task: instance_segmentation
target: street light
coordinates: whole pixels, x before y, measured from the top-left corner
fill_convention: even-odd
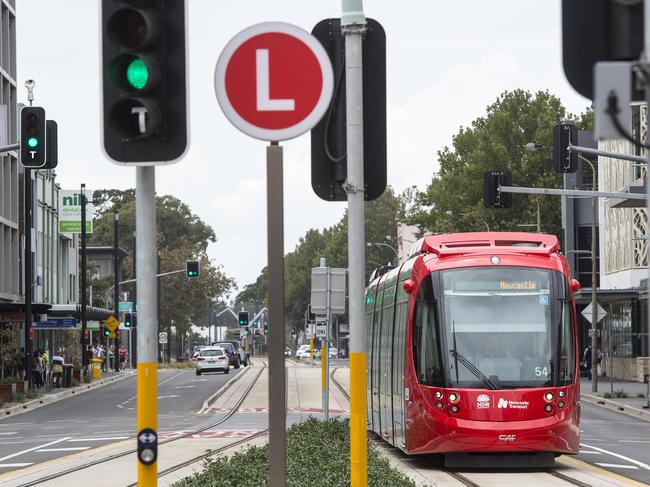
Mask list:
[[[466,213],[456,212],[455,212],[451,210],[447,210],[445,213],[450,216],[474,216]],[[480,219],[476,219],[486,226],[486,231],[490,232],[489,224],[485,221]]]
[[[394,251],[394,252],[397,258],[398,256],[398,252],[396,248],[390,245],[385,243],[373,242],[367,242],[367,244],[365,244],[369,247],[376,246],[383,246],[389,248]]]

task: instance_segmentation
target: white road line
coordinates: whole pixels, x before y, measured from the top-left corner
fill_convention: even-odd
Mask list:
[[[0,436],[11,435],[18,434],[18,432],[0,432]]]
[[[177,389],[186,389],[198,387],[194,385],[187,385],[185,386],[178,386],[174,388]]]
[[[31,425],[36,423],[34,422],[17,422],[19,423],[14,423],[0,424],[0,427],[11,427],[19,425]]]
[[[24,450],[8,455],[4,457],[0,458],[0,462],[19,456],[23,454],[31,452],[40,449],[45,448],[54,444],[60,443],[68,440],[72,437],[66,437],[41,445]]]
[[[593,451],[588,451],[580,450],[579,454],[594,454],[599,455],[603,454],[601,452]],[[76,440],[72,440],[70,441],[74,441]]]
[[[82,423],[86,423],[86,421],[75,419],[68,419],[64,420],[51,420],[46,422],[49,423],[58,423],[69,422]]]
[[[179,373],[159,383],[158,386],[159,387],[164,384],[183,374],[183,372],[179,372]]]
[[[65,448],[48,448],[36,450],[36,452],[57,452],[76,451],[81,451],[86,450],[91,448],[89,447],[69,447]]]
[[[23,467],[33,465],[33,463],[9,463],[7,464],[0,464],[0,468],[10,468]]]
[[[627,443],[643,443],[647,444],[650,443],[650,441],[646,440],[618,440],[618,442]]]
[[[616,453],[597,447],[581,443],[581,446],[588,447],[600,452],[609,454],[613,456],[629,462],[647,470],[650,470],[650,465],[644,463]]]
[[[121,440],[130,438],[127,436],[119,436],[117,437],[108,437],[86,438],[77,438],[69,440],[69,442],[77,442],[96,441],[104,441]]]
[[[157,399],[170,398],[177,398],[181,396],[179,395],[165,395],[163,396],[158,396]]]
[[[626,469],[638,469],[638,467],[631,465],[614,464],[604,463],[594,463],[597,465],[603,467],[611,468]]]

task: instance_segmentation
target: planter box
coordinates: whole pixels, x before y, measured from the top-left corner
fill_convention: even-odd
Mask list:
[[[79,369],[75,369],[74,371],[73,369],[72,376],[73,380],[75,380],[79,383],[81,383],[81,370]]]
[[[10,384],[0,384],[0,402],[6,403],[13,402],[15,397],[16,391],[16,386],[15,382]]]
[[[19,381],[15,383],[16,387],[16,393],[21,393],[26,394],[29,388],[29,382],[27,381]]]

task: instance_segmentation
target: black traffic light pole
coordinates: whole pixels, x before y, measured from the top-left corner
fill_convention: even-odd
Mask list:
[[[119,212],[115,210],[114,215],[114,291],[114,316],[119,319],[119,302],[120,298],[119,285],[119,271],[120,267],[119,248]],[[114,342],[113,361],[114,369],[117,373],[120,371],[119,354],[119,340],[115,338]]]
[[[87,351],[88,339],[86,335],[87,331],[86,292],[87,284],[87,276],[86,269],[87,265],[86,240],[86,207],[85,184],[81,184],[80,196],[81,212],[81,300],[81,320],[82,332],[81,336],[82,352],[82,366],[87,367],[89,363]]]
[[[24,368],[25,370],[25,380],[32,381],[31,362],[31,350],[30,331],[32,323],[32,256],[31,235],[33,203],[32,192],[31,169],[25,166],[24,171],[24,237],[25,241],[24,246],[24,275],[25,311],[24,334],[25,348],[24,346],[25,358]]]

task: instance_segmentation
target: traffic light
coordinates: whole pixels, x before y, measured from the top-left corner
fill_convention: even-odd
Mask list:
[[[46,162],[42,168],[43,169],[53,169],[57,167],[58,163],[58,125],[56,121],[52,120],[46,120]]]
[[[132,313],[128,312],[126,312],[124,318],[124,326],[127,328],[131,328],[133,325],[133,317]]]
[[[108,328],[104,327],[102,327],[102,335],[105,337],[109,337],[111,333],[111,332]]]
[[[189,278],[195,278],[199,276],[199,271],[200,267],[199,265],[199,261],[193,260],[189,260],[187,261],[186,262],[186,276]]]
[[[568,150],[570,145],[577,145],[578,129],[573,123],[562,123],[555,126],[553,130],[553,165],[554,171],[564,173],[576,173],[578,165],[578,152]]]
[[[512,194],[498,191],[499,186],[512,186],[512,173],[505,171],[489,171],[484,173],[484,206],[487,208],[510,208],[512,205]]]
[[[248,326],[249,324],[249,312],[247,311],[241,311],[238,313],[238,317],[239,325],[242,326]]]
[[[40,168],[44,166],[46,162],[46,120],[45,111],[42,107],[26,106],[21,109],[20,116],[20,162],[24,167],[31,168]]]
[[[240,336],[245,336],[249,335],[250,331],[248,326],[244,326],[240,331]]]
[[[132,0],[102,0],[102,32],[103,146],[107,155],[118,164],[140,163],[149,164],[174,162],[182,156],[187,146],[187,102],[185,19],[185,0],[136,1]]]
[[[269,331],[267,322],[266,324],[265,322],[263,329],[264,335],[268,335]]]

